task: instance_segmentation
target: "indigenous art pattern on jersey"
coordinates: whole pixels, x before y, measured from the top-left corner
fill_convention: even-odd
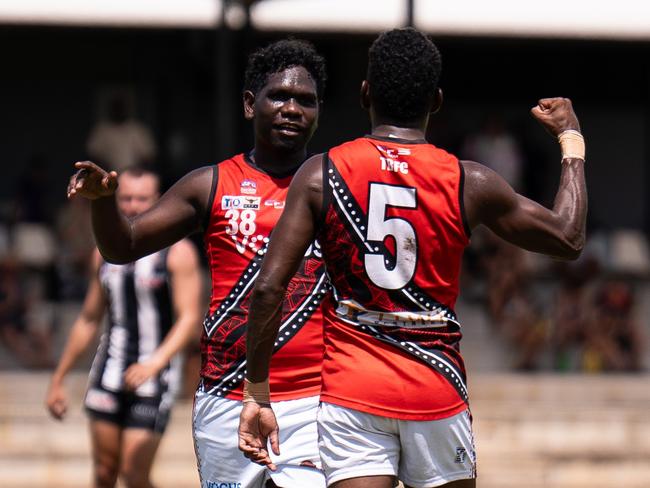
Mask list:
[[[275,178],[253,167],[250,161],[241,155],[218,164],[218,182],[205,241],[212,275],[212,292],[210,309],[205,319],[202,342],[203,362],[201,375],[203,391],[234,399],[241,399],[241,391],[245,370],[245,353],[246,327],[252,291],[266,252],[271,232],[282,212],[291,177]],[[318,243],[314,243],[307,252],[298,272],[289,284],[282,311],[282,322],[271,365],[270,381],[274,400],[297,398],[319,394],[320,388],[320,370],[322,363],[322,316],[321,303],[328,289],[326,277]]]
[[[324,186],[331,195],[324,224],[323,250],[334,289],[336,303],[326,311],[326,344],[332,343],[331,354],[326,355],[324,378],[324,396],[332,394],[331,401],[356,408],[355,395],[359,404],[370,405],[365,412],[385,414],[394,408],[393,415],[400,418],[400,401],[371,395],[357,395],[326,374],[332,362],[341,354],[352,358],[356,347],[378,347],[376,359],[368,358],[368,368],[374,369],[377,377],[387,377],[383,363],[396,348],[400,353],[394,360],[403,368],[410,368],[409,362],[414,360],[445,380],[445,396],[449,405],[435,401],[423,402],[420,412],[417,402],[403,414],[403,418],[437,417],[450,408],[453,413],[468,401],[464,365],[459,351],[460,325],[453,310],[461,255],[467,241],[459,205],[461,175],[458,160],[428,144],[402,144],[363,138],[331,150],[324,167]],[[339,375],[346,367],[331,366]],[[375,341],[391,345],[388,349]],[[404,362],[404,355],[413,359]]]
[[[334,165],[329,164],[328,183],[333,195],[331,210],[336,216],[328,214],[326,218],[327,233],[337,239],[327,247],[328,261],[347,263],[347,273],[339,266],[331,270],[338,316],[378,339],[400,348],[429,365],[448,378],[450,384],[454,386],[463,400],[467,401],[468,397],[465,381],[465,371],[461,361],[457,362],[458,346],[461,338],[460,325],[453,310],[430,297],[411,279],[402,287],[392,290],[378,287],[366,278],[365,264],[359,257],[368,253],[381,256],[386,268],[394,269],[396,265],[394,249],[390,250],[390,243],[378,241],[371,242],[363,238],[368,226],[368,219]],[[375,305],[370,310],[360,304]]]

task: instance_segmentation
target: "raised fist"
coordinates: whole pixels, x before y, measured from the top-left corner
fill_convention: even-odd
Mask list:
[[[575,130],[580,131],[580,126],[576,115],[573,109],[571,101],[567,98],[558,97],[556,98],[550,98],[540,99],[537,106],[531,108],[531,113],[535,119],[537,119],[552,136],[556,137],[563,132],[567,130]]]

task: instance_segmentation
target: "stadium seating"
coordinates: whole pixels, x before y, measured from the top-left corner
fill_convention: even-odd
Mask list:
[[[80,373],[71,373],[66,383],[72,403],[65,422],[57,422],[49,418],[44,407],[44,398],[50,375],[43,373],[3,373],[0,382],[0,486],[7,488],[46,486],[53,488],[80,488],[89,486],[91,477],[90,444],[86,418],[81,409],[81,403],[87,375]],[[163,441],[154,466],[153,480],[159,487],[195,488],[199,486],[191,434],[191,402],[185,401],[178,405]]]
[[[650,398],[647,375],[632,376],[622,375],[597,376],[579,375],[523,375],[494,373],[473,375],[470,386],[479,460],[480,488],[609,488],[620,486],[631,488],[647,488],[650,476],[650,419],[646,413]],[[72,488],[88,486],[90,475],[89,443],[85,420],[80,405],[86,377],[82,374],[71,375],[68,383],[73,402],[67,421],[59,423],[49,419],[43,406],[43,397],[49,376],[43,373],[3,373],[0,386],[0,485],[4,488],[25,488],[35,486],[48,486],[52,488]],[[191,403],[185,400],[177,407],[155,464],[153,479],[162,487],[198,487],[190,429]]]

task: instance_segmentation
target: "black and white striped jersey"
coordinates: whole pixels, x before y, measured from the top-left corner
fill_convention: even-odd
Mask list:
[[[110,391],[120,391],[124,389],[124,373],[131,364],[148,360],[161,343],[173,325],[173,315],[170,282],[170,275],[167,265],[168,248],[125,265],[117,265],[104,262],[99,269],[99,278],[108,302],[108,325],[101,338],[100,343],[91,371],[91,384]],[[176,385],[179,375],[180,361],[176,357],[158,376],[148,380],[139,387],[135,393],[140,396],[152,397],[161,395],[167,391],[170,385]]]

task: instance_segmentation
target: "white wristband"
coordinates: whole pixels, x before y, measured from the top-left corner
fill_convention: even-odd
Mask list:
[[[270,390],[269,381],[268,377],[265,381],[253,383],[246,379],[244,380],[243,399],[243,403],[254,402],[260,404],[270,404]]]
[[[566,130],[557,137],[561,147],[562,156],[562,160],[569,159],[578,159],[585,160],[585,143],[582,134],[576,130]]]

